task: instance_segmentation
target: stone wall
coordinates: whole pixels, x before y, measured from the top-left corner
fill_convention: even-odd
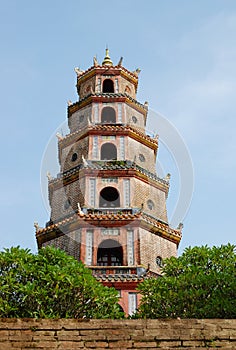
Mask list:
[[[156,348],[165,349],[203,349],[208,348],[217,349],[232,350],[236,348],[236,320],[225,320],[221,319],[203,320],[188,319],[184,320],[78,320],[46,320],[24,319],[0,319],[0,350],[35,349],[66,349],[70,350],[77,349],[152,349]]]

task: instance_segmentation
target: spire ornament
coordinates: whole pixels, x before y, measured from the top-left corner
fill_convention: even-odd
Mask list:
[[[106,55],[102,63],[103,67],[104,65],[107,66],[113,66],[113,63],[109,55],[109,50],[110,49],[106,48]]]
[[[120,66],[122,66],[123,57],[121,57],[117,65]]]
[[[97,58],[95,55],[93,59],[93,64],[95,67],[99,66],[99,64],[97,60]]]

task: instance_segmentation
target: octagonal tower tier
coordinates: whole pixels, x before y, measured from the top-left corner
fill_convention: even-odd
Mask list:
[[[122,66],[122,59],[114,67],[107,49],[103,64],[99,65],[95,57],[93,66],[84,72],[76,68],[79,99],[76,103],[68,105],[68,122],[70,133],[64,137],[59,137],[58,143],[60,172],[55,179],[49,180],[49,200],[51,208],[51,217],[45,228],[37,228],[36,236],[39,249],[49,244],[59,247],[83,262],[92,270],[95,277],[105,285],[114,287],[120,291],[120,304],[126,314],[132,314],[138,306],[139,298],[135,287],[145,278],[160,275],[161,259],[176,255],[181,236],[181,231],[169,227],[166,209],[166,200],[169,188],[169,179],[160,179],[156,173],[156,159],[159,139],[151,137],[145,133],[148,108],[147,103],[141,104],[136,99],[139,69],[132,73]]]

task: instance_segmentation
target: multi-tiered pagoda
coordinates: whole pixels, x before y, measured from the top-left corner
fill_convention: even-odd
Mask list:
[[[181,231],[170,227],[168,223],[166,204],[169,187],[169,177],[159,178],[156,172],[156,160],[158,148],[158,138],[147,135],[145,131],[148,111],[148,103],[139,103],[136,99],[139,69],[131,72],[122,66],[122,57],[117,65],[113,65],[107,49],[102,65],[94,58],[93,66],[85,71],[76,68],[79,100],[68,104],[68,122],[70,133],[64,137],[58,134],[58,147],[60,171],[56,178],[49,179],[49,200],[51,208],[51,217],[45,228],[36,227],[36,237],[39,248],[52,245],[62,249],[82,262],[92,270],[94,276],[104,285],[116,287],[120,294],[120,304],[126,314],[132,314],[137,307],[139,300],[136,288],[141,281],[149,276],[158,276],[163,258],[177,255],[177,248],[181,238]]]

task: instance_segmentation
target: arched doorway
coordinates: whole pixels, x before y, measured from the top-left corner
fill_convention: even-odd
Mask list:
[[[115,108],[109,107],[105,107],[102,109],[101,122],[102,123],[116,123],[116,113],[114,109]]]
[[[105,79],[103,82],[103,93],[114,93],[114,85],[112,80],[110,79]]]
[[[101,150],[101,160],[116,160],[117,158],[117,149],[115,145],[111,143],[106,143],[102,145]]]
[[[97,253],[97,266],[122,266],[123,262],[123,250],[121,245],[116,241],[111,239],[106,239],[108,240],[105,240],[99,245]]]
[[[100,193],[99,200],[99,207],[102,208],[109,208],[120,207],[120,198],[119,193],[116,188],[108,186],[108,187],[103,188]]]

